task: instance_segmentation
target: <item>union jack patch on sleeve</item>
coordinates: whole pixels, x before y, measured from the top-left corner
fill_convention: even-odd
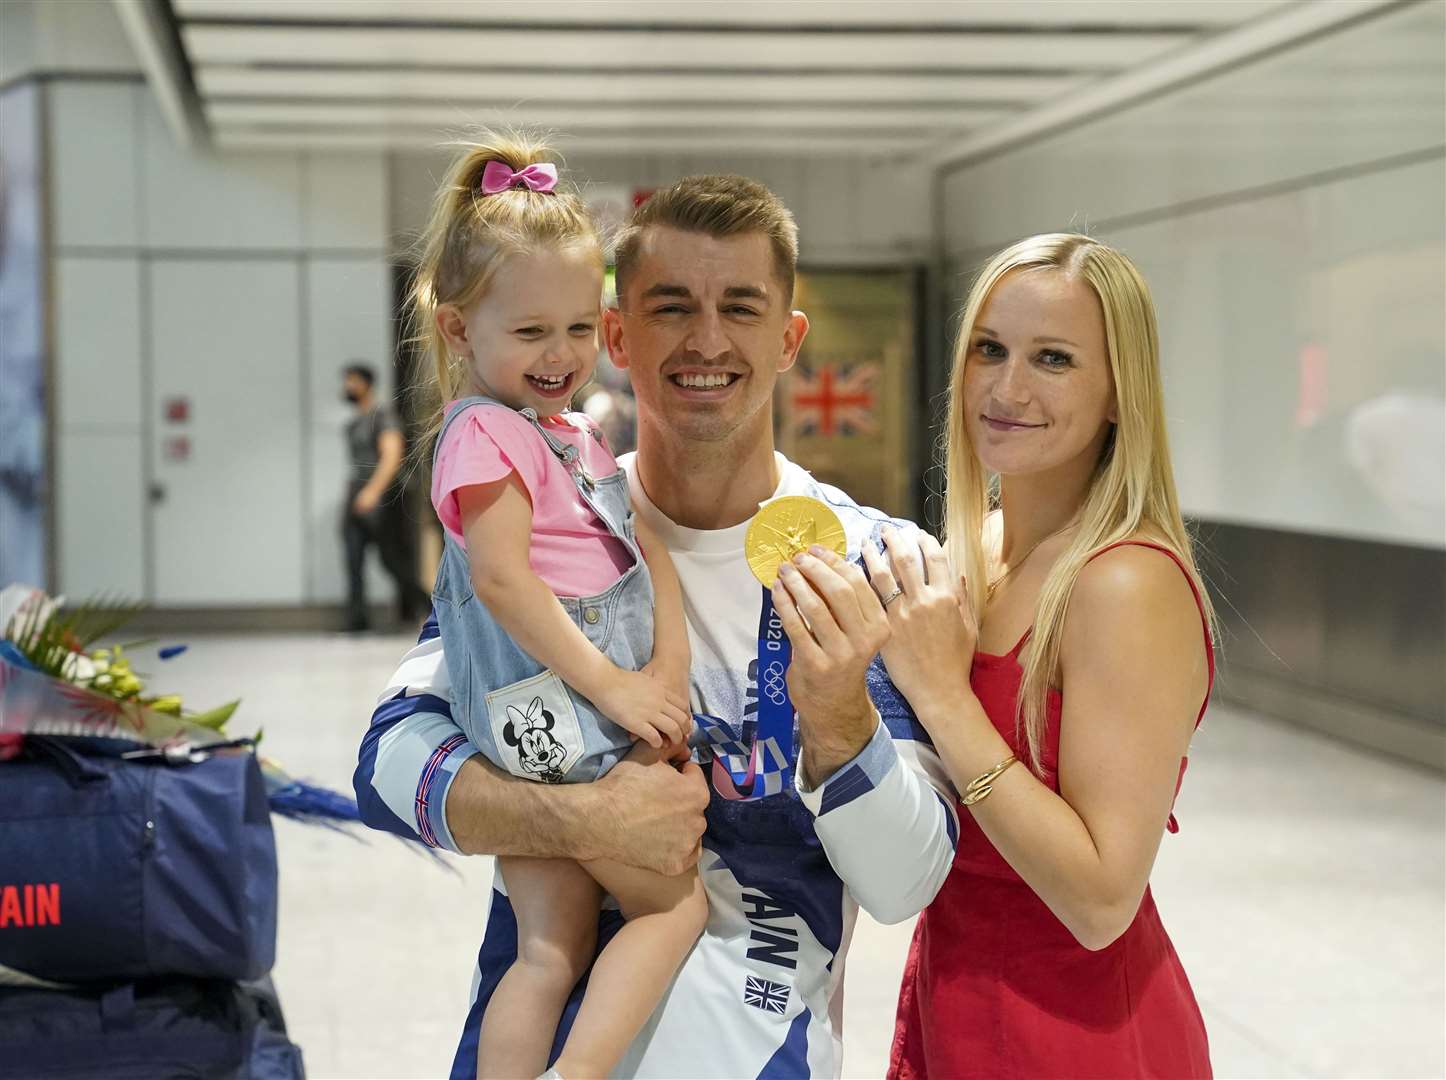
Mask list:
[[[775,983],[765,979],[753,976],[747,976],[745,981],[744,1002],[757,1008],[779,1014],[785,1013],[791,989],[785,984]]]

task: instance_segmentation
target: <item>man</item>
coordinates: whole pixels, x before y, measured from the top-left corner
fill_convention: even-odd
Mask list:
[[[675,874],[697,860],[710,903],[709,923],[666,997],[620,1064],[618,1076],[838,1076],[844,957],[858,906],[889,923],[912,916],[932,898],[949,870],[957,827],[938,760],[874,655],[884,638],[850,589],[869,588],[856,567],[846,567],[846,587],[837,578],[801,605],[818,641],[797,642],[787,681],[798,716],[798,791],[741,799],[724,769],[672,768],[638,752],[593,784],[552,787],[504,776],[484,761],[449,719],[445,662],[431,622],[389,683],[361,748],[355,788],[366,822],[455,851],[587,859],[605,856]],[[694,711],[718,717],[746,744],[756,731],[762,591],[742,556],[744,533],[759,504],[777,495],[807,494],[831,503],[846,528],[852,558],[888,519],[821,485],[773,450],[773,391],[778,375],[792,365],[808,329],[807,318],[791,309],[797,247],[794,220],[763,186],[737,177],[692,177],[658,193],[635,212],[616,252],[619,309],[604,313],[604,331],[613,362],[629,371],[638,406],[638,452],[624,457],[635,509],[667,544],[682,581],[692,654]],[[496,891],[474,979],[474,999],[451,1075],[474,1076],[478,1024],[495,983],[515,955],[515,923],[505,894]],[[604,943],[621,919],[606,910],[599,935]],[[563,1034],[575,1011],[577,993],[562,1021]]]
[[[406,538],[397,479],[404,459],[404,438],[399,420],[390,405],[378,402],[374,393],[375,373],[368,365],[353,363],[343,371],[343,395],[355,408],[355,417],[347,424],[346,435],[350,464],[343,525],[348,577],[347,631],[360,632],[368,629],[364,571],[366,547],[376,545],[385,569],[397,584],[401,619],[408,621],[420,618],[430,607],[430,599],[417,582]]]

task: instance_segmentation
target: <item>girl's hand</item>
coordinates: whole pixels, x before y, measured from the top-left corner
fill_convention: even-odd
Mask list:
[[[917,547],[897,529],[887,528],[883,534],[887,558],[868,543],[863,544],[863,556],[873,588],[883,604],[891,631],[887,644],[880,650],[890,678],[919,714],[935,703],[946,706],[971,692],[969,675],[977,643],[977,630],[963,581],[953,578],[944,552],[934,537],[922,532]]]
[[[653,657],[641,670],[660,682],[675,696],[685,703],[689,700],[690,689],[689,678],[689,662],[686,654],[680,657],[673,654],[655,651]]]
[[[609,719],[652,747],[660,750],[665,744],[685,743],[691,728],[691,719],[686,698],[681,698],[661,680],[646,673],[617,669],[591,699]]]
[[[663,653],[655,650],[653,658],[640,671],[657,680],[681,701],[688,703],[690,693],[688,656]],[[670,742],[664,749],[664,760],[679,762],[688,760],[692,754],[687,741],[691,735],[693,726],[691,712],[688,708],[688,721],[684,728],[682,740]]]

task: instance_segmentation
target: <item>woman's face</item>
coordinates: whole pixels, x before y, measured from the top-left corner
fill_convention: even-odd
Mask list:
[[[969,439],[986,469],[1004,476],[1038,473],[1085,462],[1092,469],[1117,414],[1101,306],[1087,282],[1050,268],[1010,271],[995,284],[977,316],[968,345],[963,377],[964,423]]]

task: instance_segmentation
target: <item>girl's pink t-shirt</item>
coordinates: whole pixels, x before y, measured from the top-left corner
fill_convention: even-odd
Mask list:
[[[633,563],[627,547],[613,535],[578,493],[574,480],[530,422],[516,412],[494,406],[474,405],[453,421],[443,437],[436,456],[431,489],[432,502],[447,533],[465,548],[456,493],[461,488],[498,481],[515,471],[531,499],[533,520],[529,562],[534,572],[558,595],[578,597],[597,595],[611,586]],[[581,462],[595,479],[610,475],[619,468],[595,423],[584,414],[568,412],[541,421],[551,435],[578,448]]]

